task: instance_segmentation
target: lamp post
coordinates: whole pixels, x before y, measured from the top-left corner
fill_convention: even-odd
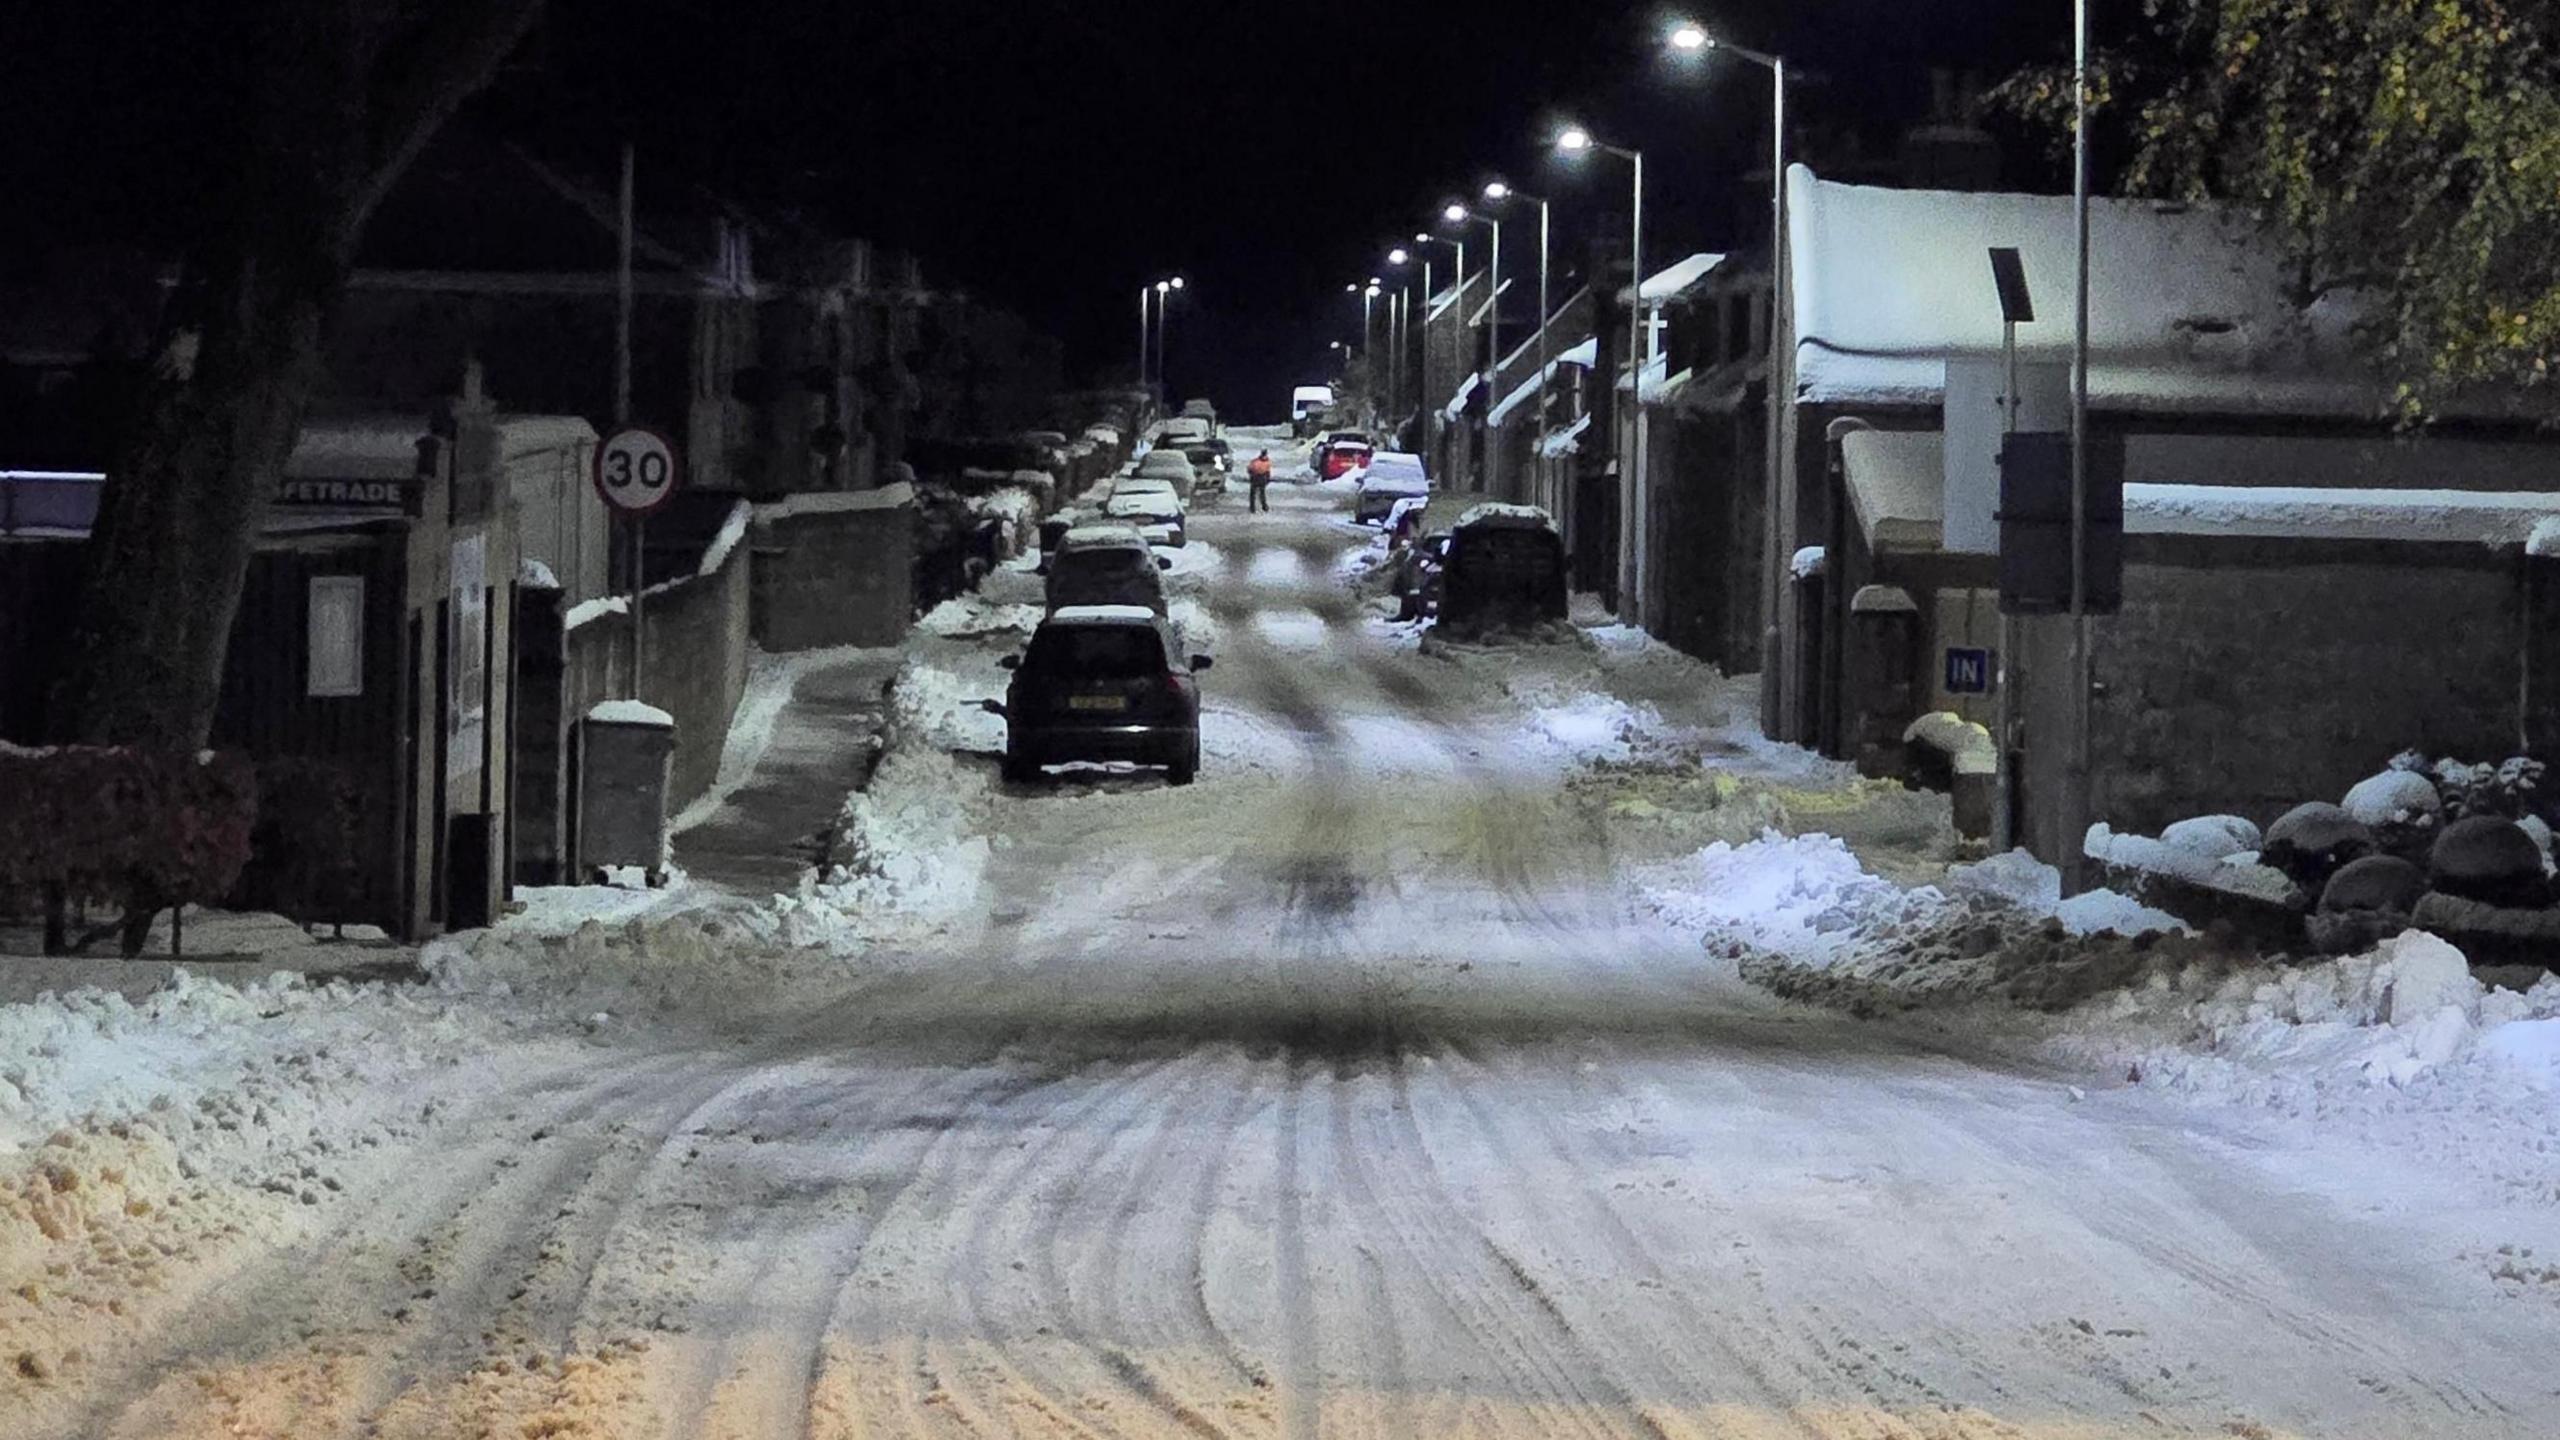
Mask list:
[[[1727,43],[1696,23],[1678,23],[1666,39],[1672,51],[1697,55],[1709,51],[1732,55],[1768,70],[1772,81],[1771,281],[1764,388],[1764,494],[1768,508],[1763,550],[1763,674],[1779,676],[1778,651],[1785,608],[1785,576],[1795,537],[1797,499],[1793,468],[1782,463],[1782,409],[1789,389],[1779,315],[1787,302],[1788,264],[1785,228],[1786,114],[1787,67],[1783,57]],[[1793,688],[1777,683],[1764,694],[1764,723],[1771,735],[1793,734],[1795,721],[1785,698]]]
[[[1442,219],[1450,225],[1477,223],[1489,226],[1493,235],[1488,273],[1490,294],[1487,303],[1487,356],[1483,373],[1490,406],[1490,392],[1497,386],[1502,353],[1500,346],[1499,309],[1502,226],[1498,219],[1471,210],[1463,204],[1453,203],[1444,208]],[[1489,443],[1483,458],[1483,488],[1491,489],[1496,480],[1491,449]]]
[[[1426,417],[1424,441],[1427,447],[1433,436],[1435,421],[1440,428],[1445,429],[1445,418],[1439,418],[1435,391],[1430,382],[1429,326],[1432,318],[1429,306],[1435,296],[1427,250],[1424,261],[1424,290],[1425,312],[1422,341],[1422,405]],[[1440,243],[1454,249],[1456,270],[1453,282],[1453,295],[1462,300],[1466,279],[1466,248],[1463,240],[1417,231],[1413,241],[1418,248]]]
[[[1185,290],[1185,281],[1180,275],[1158,280],[1154,287],[1158,297],[1156,312],[1156,358],[1155,375],[1157,384],[1168,389],[1166,378],[1166,353],[1170,298],[1175,293]]]
[[[1642,152],[1602,143],[1581,126],[1568,126],[1556,138],[1557,149],[1572,156],[1597,150],[1629,161],[1633,169],[1633,197],[1631,227],[1630,327],[1628,353],[1631,410],[1635,412],[1629,427],[1631,462],[1621,466],[1621,497],[1619,586],[1622,607],[1626,596],[1640,596],[1633,573],[1642,555],[1637,539],[1642,519],[1644,453],[1640,393],[1643,359],[1642,283],[1643,163]]]
[[[1515,200],[1536,204],[1539,210],[1539,278],[1536,338],[1537,352],[1537,440],[1542,442],[1547,431],[1547,377],[1550,364],[1549,297],[1551,205],[1546,199],[1521,192],[1501,181],[1488,182],[1482,191],[1486,200],[1504,204]],[[1553,497],[1545,494],[1542,486],[1541,497],[1554,510]]]
[[[1143,284],[1139,289],[1141,333],[1140,340],[1138,382],[1141,389],[1146,389],[1150,380],[1150,349],[1152,337],[1150,314],[1150,301],[1155,286]]]

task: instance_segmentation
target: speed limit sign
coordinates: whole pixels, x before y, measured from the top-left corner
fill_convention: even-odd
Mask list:
[[[593,477],[596,490],[609,507],[628,516],[645,515],[666,503],[680,486],[679,456],[670,440],[646,427],[625,427],[607,436],[596,450]]]

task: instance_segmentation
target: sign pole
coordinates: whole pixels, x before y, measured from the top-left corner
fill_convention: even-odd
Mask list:
[[[622,150],[618,204],[619,214],[614,419],[618,431],[630,423],[632,369],[634,213],[635,163],[634,149],[627,141]],[[645,649],[643,619],[645,580],[645,512],[635,512],[632,517],[632,591],[630,605],[632,642],[632,661],[629,674],[629,699],[641,699]]]

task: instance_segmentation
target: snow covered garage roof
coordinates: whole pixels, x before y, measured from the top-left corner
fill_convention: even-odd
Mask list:
[[[1587,338],[1551,358],[1543,370],[1523,380],[1489,412],[1488,424],[1501,425],[1514,410],[1533,399],[1542,380],[1549,378],[1563,365],[1573,365],[1589,368],[1597,363],[1596,339]]]
[[[2037,359],[2066,358],[2070,342],[2074,236],[2071,200],[2058,196],[1886,189],[1827,182],[1797,165],[1788,174],[1789,249],[1800,399],[1813,403],[1931,405],[1941,400],[1948,357],[1996,357],[2002,350],[2001,316],[1987,253],[1993,245],[2019,248],[2038,319],[2018,327],[2021,353]],[[2361,366],[2348,341],[2353,306],[2334,295],[2298,310],[2289,298],[2279,250],[2251,223],[2217,207],[2102,198],[2092,203],[2091,397],[2104,408],[2147,412],[2286,415],[2364,415],[2377,411],[2386,397]]]
[[[2467,543],[2495,546],[2525,545],[2545,518],[2560,516],[2560,487],[2543,490],[2462,490],[2420,485],[2231,483],[2226,462],[2235,454],[2251,460],[2253,479],[2357,477],[2369,481],[2443,474],[2444,459],[2427,443],[2414,446],[2386,440],[2282,439],[2258,443],[2249,437],[2131,437],[2126,456],[2125,525],[2128,533],[2307,539],[2348,539]],[[1940,433],[1860,430],[1841,437],[1843,469],[1853,511],[1870,548],[1878,553],[1932,552],[1942,545],[1944,468]],[[2520,444],[2500,448],[2541,456],[2546,447]]]
[[[1726,259],[1723,253],[1694,253],[1647,278],[1642,286],[1642,302],[1649,306],[1657,306],[1675,298],[1704,279]],[[1619,287],[1614,294],[1615,303],[1620,306],[1630,304],[1628,287]]]
[[[1841,438],[1842,464],[1852,508],[1870,549],[1878,553],[1938,550],[1942,544],[1944,478],[1941,435],[1936,431],[1908,432],[1858,430]]]

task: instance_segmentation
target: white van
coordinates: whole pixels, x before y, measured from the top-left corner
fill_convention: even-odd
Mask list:
[[[1293,390],[1291,414],[1293,422],[1302,421],[1315,411],[1328,408],[1334,404],[1334,395],[1331,387],[1323,385],[1298,386]]]

